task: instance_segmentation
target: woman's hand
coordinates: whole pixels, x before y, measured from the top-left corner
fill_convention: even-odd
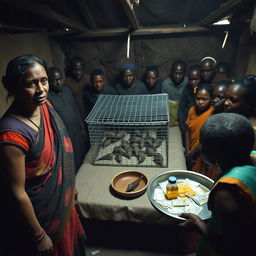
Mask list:
[[[53,255],[53,244],[51,238],[45,233],[44,237],[39,241],[41,242],[38,242],[36,246],[37,248],[37,256],[49,256]]]
[[[198,216],[194,214],[190,213],[183,213],[179,215],[181,217],[187,219],[184,222],[179,224],[181,227],[189,228],[193,230],[198,229],[198,223],[203,221],[202,220],[199,216]]]

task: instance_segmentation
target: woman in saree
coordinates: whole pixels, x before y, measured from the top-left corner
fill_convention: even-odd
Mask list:
[[[180,216],[187,219],[179,225],[201,232],[202,238],[197,251],[197,255],[222,255],[220,256],[252,255],[255,250],[255,238],[253,234],[256,228],[256,167],[252,165],[250,154],[254,144],[254,131],[249,121],[244,116],[233,113],[224,113],[211,116],[206,122],[202,128],[200,136],[201,150],[204,160],[220,169],[220,174],[210,193],[208,203],[208,207],[212,212],[212,216],[207,224],[195,214],[181,214]]]
[[[75,177],[72,143],[60,118],[46,99],[48,91],[48,80],[45,61],[35,55],[25,55],[14,58],[7,66],[6,74],[3,78],[3,84],[10,95],[14,96],[14,100],[5,114],[0,121],[0,177],[1,203],[3,207],[0,214],[1,228],[1,254],[4,250],[3,255],[24,255],[28,256],[41,255],[68,256],[85,256],[85,235],[74,205],[75,189],[74,185]]]
[[[187,121],[186,120],[187,127],[185,145],[186,149],[185,154],[187,162],[187,168],[199,173],[209,176],[210,178],[214,178],[212,172],[209,173],[208,170],[201,157],[200,152],[199,136],[201,127],[208,118],[208,117],[212,115],[214,111],[214,107],[210,105],[213,92],[213,87],[209,84],[199,84],[196,89],[195,98],[195,106],[193,106],[189,109]]]

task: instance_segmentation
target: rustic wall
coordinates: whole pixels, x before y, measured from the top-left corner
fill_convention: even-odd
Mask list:
[[[52,65],[52,57],[51,50],[49,44],[48,36],[43,33],[30,33],[28,34],[1,35],[0,36],[0,47],[1,51],[0,64],[0,81],[2,80],[2,76],[5,74],[5,70],[8,62],[13,58],[25,54],[33,54],[37,55],[41,57],[46,61],[48,65]],[[6,102],[7,93],[1,82],[0,84],[0,118],[4,114],[12,100],[10,99]]]

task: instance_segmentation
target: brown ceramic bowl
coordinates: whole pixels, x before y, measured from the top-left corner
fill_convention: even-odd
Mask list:
[[[148,183],[148,179],[145,174],[141,172],[133,170],[126,170],[128,171],[121,172],[114,176],[111,182],[111,186],[114,191],[119,195],[123,197],[130,198],[137,197],[145,192],[147,188]],[[142,176],[138,186],[133,190],[129,192],[126,192],[127,186],[131,183],[133,182],[141,176]]]

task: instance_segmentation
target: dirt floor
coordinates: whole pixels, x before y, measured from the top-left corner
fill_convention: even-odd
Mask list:
[[[95,255],[96,256],[128,256],[132,255],[139,256],[195,256],[195,250],[194,236],[191,236],[191,233],[184,232],[180,227],[137,223],[104,221],[88,220],[83,220],[84,227],[87,235],[87,256]]]

